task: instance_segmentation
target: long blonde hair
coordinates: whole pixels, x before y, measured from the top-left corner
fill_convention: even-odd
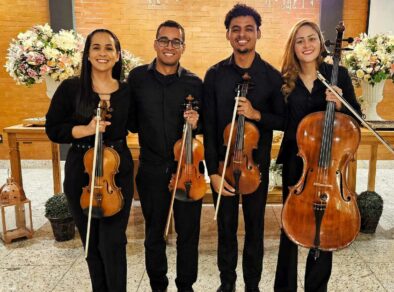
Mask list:
[[[284,54],[282,60],[281,72],[284,83],[282,87],[282,93],[284,94],[286,102],[288,96],[294,89],[296,80],[301,69],[300,64],[295,52],[295,47],[296,35],[299,29],[304,26],[309,26],[316,31],[319,37],[321,45],[320,46],[320,53],[316,63],[317,67],[323,62],[323,58],[321,55],[322,52],[326,50],[324,43],[324,39],[320,29],[318,25],[311,21],[304,19],[295,24],[291,30],[287,41]]]

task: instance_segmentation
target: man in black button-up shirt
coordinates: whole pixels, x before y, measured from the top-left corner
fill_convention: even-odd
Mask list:
[[[182,138],[182,130],[185,118],[196,128],[198,120],[198,114],[195,110],[186,111],[183,115],[182,108],[186,97],[190,94],[197,100],[201,100],[202,90],[202,80],[178,64],[184,49],[185,34],[183,27],[173,21],[167,21],[159,26],[154,44],[158,56],[151,64],[138,67],[131,71],[128,80],[130,86],[132,100],[135,104],[135,131],[139,134],[140,154],[140,163],[136,183],[145,220],[145,255],[146,267],[152,290],[157,291],[166,291],[168,285],[167,270],[166,244],[163,236],[170,204],[171,195],[168,189],[171,174],[175,172],[176,166],[174,160],[173,147],[176,141]],[[175,200],[174,207],[175,229],[178,235],[177,240],[177,276],[175,281],[179,291],[193,291],[192,286],[197,278],[198,256],[198,246],[202,200],[194,202],[186,202]]]
[[[254,193],[242,196],[242,201],[245,225],[245,242],[243,256],[243,271],[245,286],[245,291],[258,291],[262,271],[264,216],[268,185],[268,177],[273,129],[283,129],[283,118],[284,100],[280,91],[282,82],[279,72],[261,58],[255,51],[256,41],[262,36],[259,28],[261,24],[261,17],[254,9],[245,5],[237,4],[226,16],[225,24],[227,31],[226,36],[233,48],[233,54],[228,58],[211,67],[206,74],[204,84],[203,112],[205,152],[205,158],[213,189],[215,206],[220,185],[219,162],[224,160],[226,150],[223,139],[223,132],[226,126],[231,122],[233,110],[235,103],[235,90],[238,84],[242,82],[242,77],[245,72],[251,76],[252,87],[245,97],[239,97],[238,115],[243,114],[247,120],[257,126],[260,133],[258,147],[253,154],[254,161],[259,165],[261,176],[261,182],[258,188]],[[218,265],[220,272],[221,285],[217,291],[234,291],[235,287],[237,258],[238,257],[237,240],[238,213],[239,196],[234,194],[234,188],[225,180],[218,216]]]

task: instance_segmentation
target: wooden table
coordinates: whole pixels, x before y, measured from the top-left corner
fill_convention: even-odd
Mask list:
[[[10,155],[11,173],[16,182],[23,186],[19,147],[19,142],[50,142],[52,153],[53,178],[54,186],[54,193],[62,192],[61,180],[59,145],[51,142],[46,135],[44,127],[25,127],[21,125],[15,125],[4,129],[8,136],[8,140]],[[394,155],[387,153],[380,141],[370,132],[362,127],[361,132],[362,136],[359,150],[357,155],[359,159],[369,159],[368,184],[368,190],[375,191],[376,167],[378,156],[378,150],[382,152],[379,156],[384,155],[384,159],[394,159]],[[139,153],[138,136],[134,134],[128,136],[128,144],[129,148],[132,153],[135,164],[135,170],[137,170],[138,164]],[[351,189],[355,190],[357,170],[357,164],[355,160],[349,166],[348,182]],[[379,131],[380,135],[390,143],[394,145],[394,130],[388,131]],[[281,194],[280,190],[274,190],[269,197],[270,203],[281,203]],[[277,143],[273,143],[271,156],[275,158],[279,147]],[[367,147],[366,153],[361,149]]]
[[[60,158],[59,144],[53,143],[50,141],[45,132],[45,127],[26,127],[22,125],[9,126],[11,127],[4,128],[4,132],[6,132],[8,137],[8,141],[10,157],[11,174],[15,181],[23,188],[23,184],[21,166],[21,161],[19,147],[19,143],[28,142],[32,143],[37,142],[49,142],[51,145],[52,162],[53,174],[54,194],[62,192],[61,181]]]
[[[380,141],[376,137],[373,133],[368,130],[364,128],[361,128],[361,140],[359,150],[358,149],[356,160],[350,163],[349,167],[348,176],[348,184],[351,190],[355,190],[356,186],[357,166],[357,158],[361,159],[360,158],[369,160],[368,180],[367,191],[375,191],[376,169],[377,162],[378,158],[378,149],[382,152],[380,156],[385,159],[394,160],[394,154],[390,153]],[[382,138],[386,140],[389,144],[394,145],[394,130],[384,130],[378,132]],[[362,153],[362,148],[366,146],[368,149],[366,158],[364,153]],[[384,155],[382,154],[387,153]]]

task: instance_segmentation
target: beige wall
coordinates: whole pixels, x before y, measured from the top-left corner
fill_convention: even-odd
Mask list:
[[[92,30],[99,27],[105,27],[115,32],[121,41],[122,47],[142,58],[146,62],[150,62],[154,58],[153,43],[157,26],[164,20],[173,19],[181,23],[186,28],[186,50],[181,61],[183,66],[191,70],[203,78],[207,68],[230,54],[232,50],[225,38],[224,17],[227,11],[234,5],[235,1],[224,0],[218,1],[203,0],[199,1],[185,0],[161,0],[161,5],[150,5],[148,0],[118,0],[114,1],[100,0],[75,0],[76,30],[85,36]],[[257,0],[244,2],[254,7],[261,13],[263,19],[262,32],[262,39],[258,42],[257,49],[264,58],[279,68],[285,40],[292,25],[301,18],[308,18],[319,22],[320,1],[314,0],[314,8],[306,0],[304,9],[287,10],[282,7],[282,1]],[[16,85],[3,68],[0,72],[0,134],[4,127],[18,123],[24,118],[44,115],[49,105],[49,101],[45,94],[45,84],[35,85],[30,88]],[[17,0],[0,5],[0,29],[3,33],[0,42],[0,56],[1,64],[5,63],[5,56],[9,41],[21,31],[25,30],[35,24],[41,24],[49,21],[48,3],[44,0],[34,0],[34,5],[30,2]],[[347,29],[347,35],[355,35],[365,30],[365,26],[367,14],[367,0],[345,0],[344,11],[344,18]],[[21,155],[25,158],[49,158],[49,151],[44,147],[37,147],[30,145],[23,145]],[[392,87],[386,86],[384,106],[378,108],[385,118],[394,117],[387,108],[392,102],[386,97],[394,95]],[[0,159],[8,159],[8,149],[5,144],[0,144]],[[271,7],[266,6],[268,2],[272,3]]]

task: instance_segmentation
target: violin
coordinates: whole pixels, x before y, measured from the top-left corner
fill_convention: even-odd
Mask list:
[[[258,128],[252,123],[245,120],[245,115],[239,115],[237,120],[234,125],[233,133],[230,141],[230,137],[231,123],[227,125],[224,131],[223,136],[225,142],[225,146],[230,147],[230,162],[225,171],[225,178],[234,188],[236,194],[242,194],[244,195],[252,193],[256,191],[261,181],[261,177],[258,165],[253,160],[253,150],[257,148],[260,134]],[[237,97],[246,97],[248,92],[249,84],[251,78],[246,72],[243,77],[243,82],[237,86]],[[219,165],[219,173],[223,173],[224,164],[222,161]]]
[[[335,102],[328,102],[325,111],[312,113],[303,118],[298,127],[296,136],[299,152],[298,154],[304,162],[302,175],[297,184],[289,188],[289,194],[282,211],[282,225],[287,237],[297,244],[315,250],[315,258],[319,257],[319,250],[332,251],[346,247],[354,241],[360,229],[360,216],[356,200],[356,194],[347,187],[347,169],[350,161],[354,159],[361,137],[359,125],[353,118],[343,113],[335,112]],[[333,68],[331,78],[331,83],[336,86],[338,77],[338,69],[340,58],[342,41],[349,41],[342,39],[345,28],[342,21],[336,28],[337,34],[333,58]]]
[[[214,219],[216,219],[218,213],[221,195],[223,188],[224,178],[233,186],[237,195],[246,195],[255,192],[259,186],[261,181],[261,174],[258,166],[253,160],[253,150],[257,148],[260,135],[258,128],[253,123],[246,121],[244,115],[239,115],[237,121],[235,118],[238,106],[238,97],[246,97],[250,86],[251,77],[246,73],[242,76],[243,82],[237,86],[237,94],[233,114],[232,122],[226,126],[223,134],[224,144],[227,148],[224,162],[219,162],[219,172],[222,176],[219,190],[216,210]],[[228,159],[231,159],[228,165]]]
[[[204,148],[202,143],[192,137],[192,125],[186,121],[185,121],[182,139],[178,140],[173,147],[175,160],[178,161],[176,174],[173,174],[169,186],[169,190],[172,191],[172,195],[169,213],[167,219],[167,223],[165,231],[165,237],[167,237],[175,198],[181,201],[191,202],[202,199],[206,192],[206,182],[203,174],[199,170],[199,166],[204,158]],[[199,110],[191,94],[186,97],[185,111],[192,110]]]
[[[80,200],[81,207],[85,214],[91,213],[92,218],[99,218],[112,216],[119,212],[123,207],[124,203],[122,194],[120,188],[117,187],[115,181],[115,176],[118,171],[120,163],[120,158],[118,153],[110,147],[106,147],[103,142],[103,133],[98,131],[98,121],[108,119],[112,116],[108,112],[112,111],[108,107],[106,101],[100,101],[97,111],[97,119],[95,145],[94,148],[90,148],[85,154],[83,159],[85,168],[85,172],[89,174],[89,184],[83,188],[82,194]],[[91,205],[91,212],[89,210]]]
[[[203,174],[199,170],[199,166],[204,158],[204,148],[202,143],[192,137],[192,127],[190,123],[185,122],[186,132],[184,146],[184,151],[182,151],[182,145],[183,139],[178,140],[173,147],[175,161],[181,164],[175,196],[176,199],[183,201],[196,201],[201,199],[206,193],[206,182]],[[194,99],[190,94],[186,99],[185,111],[190,110],[198,110],[198,108],[193,101]],[[173,174],[169,187],[170,191],[174,190],[176,177],[176,174]]]

